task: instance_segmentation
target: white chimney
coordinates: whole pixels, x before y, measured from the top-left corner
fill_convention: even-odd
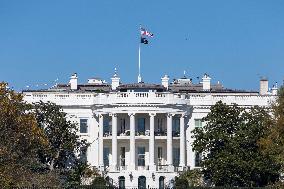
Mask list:
[[[278,93],[278,85],[276,81],[275,86],[274,84],[271,90],[271,94],[273,95],[277,95]]]
[[[70,78],[70,82],[69,82],[71,86],[71,90],[77,90],[78,88],[78,80],[77,73],[74,73]]]
[[[211,79],[206,73],[205,73],[203,77],[202,77],[203,91],[210,91],[211,87],[210,83]]]
[[[111,79],[112,83],[111,84],[112,90],[116,90],[116,89],[120,84],[120,78],[118,76],[116,68],[115,69],[115,73]]]
[[[262,95],[267,95],[268,93],[268,80],[266,78],[262,78],[260,81],[260,87],[259,94]]]
[[[169,86],[169,79],[168,75],[165,75],[165,76],[161,78],[161,82],[162,86],[164,86],[167,90]]]

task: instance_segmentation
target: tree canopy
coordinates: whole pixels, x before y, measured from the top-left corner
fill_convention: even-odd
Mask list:
[[[42,187],[46,186],[51,187],[61,187],[66,186],[73,187],[82,184],[82,177],[89,177],[94,173],[86,163],[81,161],[78,155],[79,149],[87,147],[86,141],[80,139],[77,134],[78,128],[76,124],[68,121],[67,117],[60,106],[50,103],[39,102],[35,104],[28,104],[23,101],[23,96],[20,94],[8,89],[7,84],[0,83],[0,165],[0,186],[4,188],[24,186],[26,187],[33,186]]]
[[[47,164],[50,170],[59,169],[63,170],[71,167],[76,164],[77,159],[76,152],[79,152],[81,148],[86,148],[87,144],[85,140],[81,140],[77,134],[78,129],[77,124],[73,123],[69,120],[66,119],[66,113],[62,110],[60,106],[50,102],[46,103],[42,102],[38,102],[34,104],[35,113],[37,122],[39,127],[43,129],[44,133],[48,140],[48,147],[40,151],[40,155],[42,162]]]
[[[261,150],[262,148],[263,153],[270,156],[270,157],[275,159],[281,166],[281,172],[283,172],[284,170],[284,87],[282,86],[279,90],[275,102],[273,102],[272,107],[272,118],[273,118],[272,122],[267,129],[268,131],[267,135],[260,140]]]
[[[269,156],[261,153],[258,143],[260,139],[266,135],[267,127],[271,122],[270,116],[265,109],[258,107],[253,107],[249,111],[239,107],[235,104],[230,106],[219,101],[212,107],[210,112],[203,120],[207,124],[202,128],[196,128],[193,132],[193,138],[195,139],[193,143],[193,149],[197,152],[202,153],[203,160],[201,164],[204,177],[209,180],[215,185],[220,186],[263,186],[276,181],[279,175],[279,165]]]
[[[24,103],[23,100],[22,95],[8,89],[7,88],[5,83],[1,83],[0,92],[0,154],[0,186],[6,186],[13,185],[13,183],[25,183],[32,174],[32,170],[37,162],[37,152],[40,147],[46,146],[47,140],[42,130],[38,127],[35,119],[35,115],[30,111],[31,106]]]

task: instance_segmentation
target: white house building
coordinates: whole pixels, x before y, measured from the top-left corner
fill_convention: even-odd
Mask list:
[[[248,108],[255,105],[268,106],[277,93],[277,85],[269,91],[267,79],[260,80],[260,92],[225,89],[220,83],[212,84],[209,76],[204,74],[202,81],[196,84],[190,79],[185,76],[170,83],[167,74],[161,80],[161,84],[148,84],[143,82],[131,84],[122,84],[116,72],[111,79],[111,85],[98,78],[90,78],[86,84],[78,84],[77,74],[72,74],[69,84],[59,84],[49,89],[41,90],[31,90],[23,91],[24,99],[30,103],[41,101],[45,102],[50,101],[63,107],[70,120],[78,122],[80,137],[87,140],[91,145],[84,154],[88,163],[96,168],[115,185],[128,188],[141,186],[148,187],[162,187],[170,185],[175,176],[185,170],[199,167],[200,156],[192,150],[191,143],[192,143],[191,132],[195,127],[202,127],[202,119],[210,111],[210,107],[220,100],[228,104],[236,103],[240,106]]]

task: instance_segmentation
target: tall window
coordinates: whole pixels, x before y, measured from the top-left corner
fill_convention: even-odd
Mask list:
[[[121,133],[125,133],[125,124],[126,126],[125,118],[121,118],[123,119],[120,119],[120,131]]]
[[[105,166],[109,166],[109,148],[105,147],[103,150],[104,165]]]
[[[158,132],[163,132],[163,126],[162,128],[163,124],[163,119],[162,118],[158,118],[157,120],[158,122],[157,126],[158,130]]]
[[[173,148],[173,165],[175,166],[179,166],[180,154],[180,149],[178,148]]]
[[[88,119],[80,119],[80,133],[88,133]]]
[[[121,166],[125,166],[125,147],[121,147],[120,150],[120,162]]]
[[[138,133],[141,134],[145,134],[145,118],[138,118]]]
[[[158,147],[158,165],[162,165],[162,147]]]
[[[202,127],[202,119],[195,119],[195,127]]]
[[[201,165],[201,163],[202,157],[200,153],[196,152],[195,155],[195,167],[200,167]]]
[[[138,166],[145,166],[145,147],[138,147]]]
[[[174,136],[177,136],[180,132],[180,119],[175,117],[173,120],[173,131],[172,129]]]
[[[110,125],[110,121],[108,117],[104,117],[103,120],[103,132],[105,133],[109,133],[110,131],[109,132]]]

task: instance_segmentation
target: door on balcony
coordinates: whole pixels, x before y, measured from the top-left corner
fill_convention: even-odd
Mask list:
[[[162,147],[158,147],[158,154],[157,152],[158,159],[158,163],[159,167],[161,165],[163,165],[162,159],[162,155],[163,151],[162,152]]]
[[[107,166],[108,168],[109,164],[109,148],[105,147],[103,150],[104,165],[105,166]]]
[[[123,119],[120,119],[120,135],[125,135],[126,127],[126,123],[125,118],[121,118]]]
[[[180,156],[180,149],[178,148],[173,148],[173,164],[176,168],[177,167],[179,166]]]
[[[125,147],[121,147],[120,150],[120,165],[122,169],[125,169]]]
[[[138,189],[146,189],[146,177],[144,176],[139,176],[138,181]]]
[[[177,137],[178,136],[180,135],[180,119],[176,117],[174,117],[173,120],[173,129],[172,127],[173,136]]]
[[[138,135],[145,135],[145,118],[138,118]]]
[[[110,117],[104,117],[103,120],[103,128],[104,136],[109,136],[110,134],[110,126],[111,122],[109,118]]]
[[[137,166],[143,168],[141,167],[145,167],[145,147],[139,147],[137,148],[138,154],[138,163]]]

